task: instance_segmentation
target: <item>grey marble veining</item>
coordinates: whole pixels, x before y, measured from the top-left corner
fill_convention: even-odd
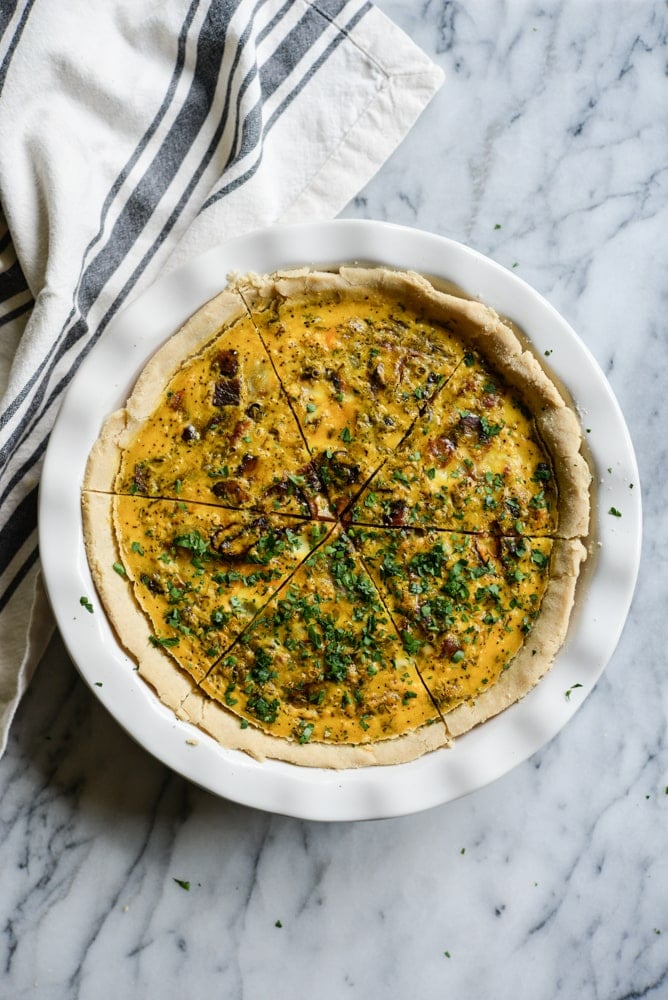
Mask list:
[[[0,771],[0,997],[10,1000],[93,998],[303,998],[452,996],[465,1000],[623,1000],[668,998],[668,790],[666,640],[668,526],[666,521],[668,394],[668,7],[662,2],[487,0],[406,2],[383,0],[378,5],[444,67],[446,83],[402,146],[344,214],[420,226],[467,243],[521,274],[563,313],[597,358],[621,403],[636,447],[643,489],[646,543],[637,592],[621,642],[599,684],[558,738],[503,779],[461,800],[414,816],[359,824],[313,824],[254,811],[217,799],[175,775],[140,749],[88,693],[56,638],[19,712]]]

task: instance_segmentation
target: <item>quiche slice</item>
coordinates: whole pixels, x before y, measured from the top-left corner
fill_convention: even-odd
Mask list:
[[[559,532],[559,497],[554,462],[540,435],[542,409],[534,417],[517,390],[475,351],[468,351],[451,379],[440,390],[399,447],[360,496],[350,516],[351,521],[381,525],[422,526],[477,533],[522,534],[551,537]],[[551,383],[544,377],[545,407],[553,407]],[[562,419],[569,421],[570,411],[556,407]]]
[[[473,706],[480,695],[494,688],[505,671],[515,670],[514,659],[525,644],[533,644],[532,634],[541,614],[543,600],[549,587],[555,587],[555,564],[564,558],[556,547],[571,544],[544,538],[508,537],[410,529],[354,528],[349,531],[402,637],[406,650],[414,657],[425,684],[448,724],[451,710],[463,702]],[[562,621],[550,625],[561,641],[569,617],[566,612]],[[585,550],[579,544],[570,552],[571,561],[581,559]],[[572,595],[560,583],[564,605],[570,606]]]
[[[462,345],[438,319],[428,317],[429,302],[421,301],[412,282],[392,272],[343,268],[338,272],[284,274],[270,280],[240,286],[252,312],[253,318],[278,373],[335,511],[342,512],[388,455],[395,449],[427,401],[450,376],[462,355]]]
[[[235,645],[216,664],[201,683],[202,691],[240,717],[240,724],[303,746],[311,742],[340,746],[371,745],[388,740],[398,740],[429,727],[431,733],[421,736],[422,748],[443,744],[447,738],[437,710],[422,682],[411,658],[407,655],[373,583],[343,531],[337,526],[252,622]],[[397,746],[397,757],[406,750]]]
[[[108,419],[98,449],[106,452],[107,462],[92,461],[85,486],[90,489],[110,489],[115,493],[195,501],[241,509],[275,511],[312,517],[331,517],[321,485],[290,407],[261,341],[238,293],[224,292],[201,310],[154,356],[141,375],[123,410]]]
[[[88,493],[84,500],[84,512],[89,548],[94,553],[97,535],[111,527],[115,542],[114,562],[105,566],[100,558],[92,564],[98,586],[103,589],[111,571],[125,581],[147,622],[140,619],[141,643],[166,652],[196,681],[201,680],[221,654],[233,644],[242,631],[329,530],[325,522],[254,513],[171,500],[149,499],[137,496]],[[122,620],[126,608],[109,595],[106,606],[121,637],[125,634],[129,622]]]

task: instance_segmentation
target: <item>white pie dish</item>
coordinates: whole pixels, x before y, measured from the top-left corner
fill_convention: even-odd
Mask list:
[[[473,791],[507,772],[555,736],[591,690],[616,647],[631,602],[639,562],[642,518],[638,473],[633,448],[621,411],[605,378],[584,344],[551,306],[515,274],[470,249],[439,236],[378,222],[338,221],[260,231],[222,245],[162,277],[111,323],[71,383],[52,433],[41,480],[39,514],[41,558],[45,580],[58,625],[73,660],[94,693],[118,721],[144,747],[176,771],[213,792],[244,804],[307,819],[336,820],[379,818],[418,811]],[[147,358],[202,304],[222,289],[228,273],[264,272],[304,265],[329,266],[342,263],[370,263],[415,270],[454,284],[508,317],[528,335],[539,359],[549,354],[550,369],[567,387],[582,417],[594,475],[594,512],[590,557],[580,583],[568,638],[551,671],[523,701],[459,739],[454,746],[405,764],[341,771],[302,768],[276,761],[258,762],[237,751],[226,750],[203,733],[176,719],[137,675],[132,662],[121,649],[97,599],[85,556],[80,508],[80,489],[87,457],[106,415],[122,406]],[[96,610],[91,615],[79,602],[85,595]],[[622,510],[622,518],[608,514],[611,508]]]

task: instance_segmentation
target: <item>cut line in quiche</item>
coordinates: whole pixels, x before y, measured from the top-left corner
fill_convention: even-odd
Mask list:
[[[455,533],[447,531],[353,527],[348,531],[396,625],[450,731],[455,707],[475,702],[478,719],[490,714],[504,686],[501,678],[506,671],[517,671],[517,658],[530,636],[525,655],[537,681],[545,669],[545,651],[565,627],[580,564],[586,553],[581,542],[537,537]],[[564,617],[561,621],[545,610],[556,602]]]
[[[240,277],[193,316],[149,361],[124,407],[109,417],[89,458],[82,494],[86,548],[96,586],[120,642],[164,704],[230,749],[307,766],[342,768],[404,762],[440,748],[524,697],[549,669],[566,638],[589,533],[589,474],[577,415],[536,357],[491,308],[437,289],[421,275],[378,268],[342,267],[333,272],[304,270]]]
[[[112,568],[128,580],[136,601],[152,627],[148,642],[168,653],[197,683],[229,647],[280,586],[319,543],[329,530],[326,523],[190,503],[134,496],[89,493],[85,498],[85,513],[88,536],[111,522],[117,545],[117,557]]]
[[[372,744],[429,730],[418,737],[422,747],[443,745],[448,740],[442,721],[375,588],[355,550],[338,526],[255,618],[230,651],[219,660],[200,685],[205,693],[225,705],[246,724],[251,724],[270,734],[304,745],[312,741],[342,746]]]
[[[277,280],[245,282],[240,288],[289,398],[335,511],[342,513],[389,454],[394,451],[426,403],[451,375],[462,356],[462,346],[443,324],[425,319],[425,304],[415,296],[413,286],[400,275],[345,269],[338,274],[283,275]]]
[[[155,354],[140,377],[124,409],[109,417],[98,446],[107,453],[113,467],[93,465],[95,479],[89,467],[86,487],[149,497],[188,500],[240,509],[279,512],[311,517],[331,517],[321,484],[283,390],[239,294],[225,291],[198,313]]]

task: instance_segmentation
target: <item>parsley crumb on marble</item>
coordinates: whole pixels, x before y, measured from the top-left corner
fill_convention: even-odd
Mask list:
[[[277,919],[275,922],[274,926],[278,928],[282,928],[284,926],[283,925],[280,919]]]
[[[451,953],[447,950],[443,952],[444,956],[448,958],[448,959],[451,958]]]
[[[191,885],[190,881],[176,878],[173,878],[173,881],[183,889],[189,892]]]
[[[80,605],[84,607],[88,612],[92,614],[94,610],[93,606],[89,599],[85,596],[80,596]]]

